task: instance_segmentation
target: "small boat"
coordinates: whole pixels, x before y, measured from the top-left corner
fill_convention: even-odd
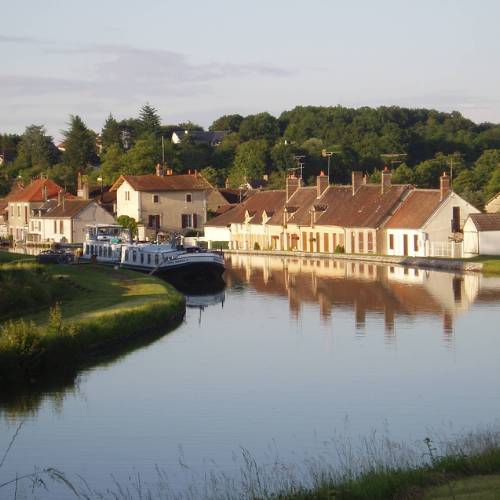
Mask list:
[[[121,267],[164,276],[175,285],[176,283],[195,286],[211,284],[222,281],[222,274],[225,269],[223,252],[210,252],[197,247],[184,248],[177,238],[173,238],[166,242],[134,242],[131,237],[130,231],[119,225],[107,225],[99,224],[87,226],[87,237],[83,245],[82,259],[106,264],[117,265]]]

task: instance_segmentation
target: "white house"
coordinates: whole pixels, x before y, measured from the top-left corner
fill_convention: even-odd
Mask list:
[[[466,219],[471,214],[480,213],[478,210],[454,192],[450,190],[449,177],[445,173],[440,179],[440,189],[417,189],[411,190],[394,214],[385,225],[386,237],[386,255],[461,257],[462,242],[462,233]]]
[[[71,199],[65,199],[61,194],[58,200],[51,200],[39,207],[33,210],[33,214],[29,222],[29,231],[27,235],[27,241],[34,243],[83,243],[86,236],[87,225],[99,223],[106,224],[111,224],[115,222],[113,216],[106,210],[93,200]]]
[[[485,214],[471,214],[467,219],[464,226],[464,238],[463,242],[464,250],[464,257],[471,257],[479,255],[500,255],[500,213],[489,213]]]

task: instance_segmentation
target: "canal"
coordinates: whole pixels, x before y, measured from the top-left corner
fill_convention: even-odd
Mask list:
[[[52,381],[44,390],[0,398],[0,460],[21,423],[22,425],[0,471],[0,482],[37,469],[56,467],[80,485],[82,476],[92,488],[102,491],[138,481],[158,487],[158,469],[166,476],[170,492],[205,487],[216,478],[240,482],[241,467],[248,467],[249,455],[259,465],[287,463],[300,475],[312,460],[338,460],[333,443],[339,435],[345,442],[378,433],[409,444],[422,441],[430,432],[454,434],[495,423],[500,411],[500,328],[500,279],[357,262],[228,255],[225,292],[203,297],[189,297],[185,322],[171,333],[124,356],[80,373],[75,381]],[[49,483],[50,491],[37,490],[38,498],[71,498],[66,488]],[[12,498],[12,491],[5,489],[6,498]]]

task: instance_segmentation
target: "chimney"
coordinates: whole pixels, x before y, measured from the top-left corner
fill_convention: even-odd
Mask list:
[[[263,181],[268,182],[269,178],[268,174],[263,174],[262,179]]]
[[[362,172],[358,171],[352,171],[352,192],[353,196],[354,196],[363,183],[363,176]]]
[[[442,176],[440,178],[440,200],[442,201],[447,195],[450,191],[450,179],[446,172],[443,172]]]
[[[228,189],[230,188],[230,182],[229,178],[226,178],[225,183],[225,188]]]
[[[81,171],[78,171],[77,176],[77,190],[79,193],[82,189],[82,176]]]
[[[43,201],[47,201],[48,197],[47,187],[45,183],[44,184],[42,188],[42,193]]]
[[[381,193],[383,194],[387,192],[390,188],[391,187],[391,183],[392,173],[386,165],[384,169],[381,174]]]
[[[297,177],[293,174],[286,178],[286,200],[287,202],[299,187],[302,187],[302,179],[297,178]]]
[[[319,176],[317,176],[317,198],[320,198],[329,185],[329,180],[328,178],[323,171],[321,171]]]
[[[166,175],[168,176],[172,176],[173,174],[173,169],[169,168],[167,168],[166,171]]]
[[[159,163],[157,163],[155,168],[156,174],[156,176],[163,176],[163,169],[161,164]]]
[[[63,203],[64,198],[64,194],[63,190],[59,190],[61,191],[58,191],[58,195],[57,199],[58,201],[58,205],[62,205]]]

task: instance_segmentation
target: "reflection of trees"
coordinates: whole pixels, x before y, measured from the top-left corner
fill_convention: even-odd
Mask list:
[[[143,335],[131,337],[114,346],[114,352],[102,355],[96,354],[91,361],[79,366],[75,366],[74,370],[63,375],[53,376],[48,375],[43,378],[30,381],[24,385],[19,384],[11,388],[2,388],[0,395],[0,415],[8,419],[17,419],[22,417],[35,416],[40,408],[46,401],[50,401],[56,412],[62,411],[62,406],[66,396],[80,394],[80,385],[82,374],[95,367],[108,367],[119,361],[130,353],[140,348],[146,347],[176,328],[177,324],[168,329],[152,330]]]

